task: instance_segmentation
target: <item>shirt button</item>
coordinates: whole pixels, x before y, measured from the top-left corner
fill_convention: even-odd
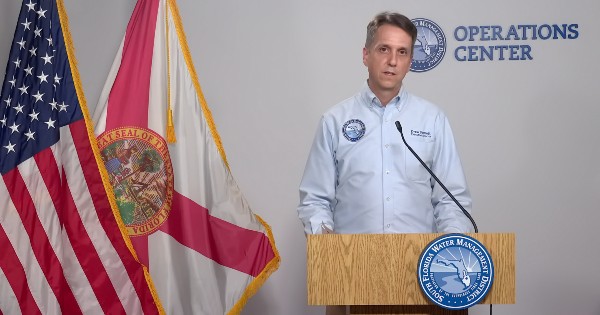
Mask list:
[[[387,225],[388,230],[391,226],[391,224],[387,224]]]
[[[389,197],[387,197],[386,200],[389,201],[392,199]]]
[[[388,170],[385,171],[386,174],[390,174],[390,171]]]
[[[389,148],[389,144],[387,144],[386,143],[385,148]]]

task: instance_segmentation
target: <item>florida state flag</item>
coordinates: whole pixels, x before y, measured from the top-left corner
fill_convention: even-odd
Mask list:
[[[202,94],[187,45],[175,0],[138,0],[94,115],[95,129],[103,161],[106,166],[120,212],[139,258],[148,268],[165,310],[170,314],[238,314],[249,297],[253,295],[273,271],[277,269],[280,261],[269,226],[251,211],[230,172],[218,134]]]

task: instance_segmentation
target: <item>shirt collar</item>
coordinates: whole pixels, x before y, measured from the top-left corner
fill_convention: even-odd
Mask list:
[[[373,93],[368,84],[366,80],[360,92],[360,96],[366,106],[371,107],[377,106],[378,107],[382,107],[381,103],[374,93]],[[405,90],[403,84],[400,90],[396,96],[392,99],[388,105],[396,106],[398,109],[400,106],[400,100],[404,98]]]

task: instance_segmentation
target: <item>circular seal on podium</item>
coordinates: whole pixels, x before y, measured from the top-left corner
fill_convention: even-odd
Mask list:
[[[491,288],[494,276],[494,266],[490,255],[485,247],[478,240],[463,234],[447,234],[433,240],[421,254],[418,264],[418,278],[421,289],[432,302],[446,309],[459,310],[469,308],[483,299]]]

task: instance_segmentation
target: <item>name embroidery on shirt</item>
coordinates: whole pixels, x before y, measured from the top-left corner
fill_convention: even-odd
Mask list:
[[[361,139],[364,135],[366,130],[365,125],[361,120],[357,119],[351,119],[344,123],[342,130],[344,137],[348,140],[352,142],[356,142]]]
[[[422,131],[412,130],[411,131],[411,136],[414,136],[426,138],[430,138],[432,137],[431,132]]]

